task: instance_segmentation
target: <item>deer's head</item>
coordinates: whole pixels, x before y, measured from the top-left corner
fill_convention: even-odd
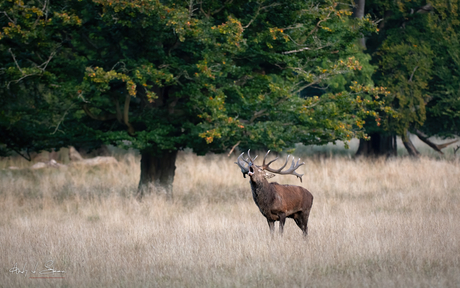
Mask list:
[[[278,159],[278,157],[271,161],[266,164],[265,162],[270,150],[266,154],[264,158],[262,166],[259,166],[254,163],[257,157],[253,158],[250,155],[250,150],[248,150],[248,159],[243,159],[244,152],[240,155],[235,163],[239,166],[242,172],[244,177],[246,177],[246,174],[250,176],[252,182],[260,183],[267,179],[274,177],[276,175],[270,173],[283,174],[291,174],[297,176],[302,183],[302,175],[296,173],[295,170],[305,163],[300,163],[300,158],[295,164],[294,158],[290,168],[284,171],[281,170],[287,165],[290,155],[288,155],[285,164],[281,168],[277,169],[272,169],[269,165]]]

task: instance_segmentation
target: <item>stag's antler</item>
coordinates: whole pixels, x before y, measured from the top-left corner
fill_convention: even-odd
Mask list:
[[[249,162],[247,160],[241,159],[244,154],[244,153],[245,152],[241,153],[239,157],[237,158],[237,162],[233,162],[236,164],[240,167],[241,171],[243,174],[244,178],[246,178],[246,174],[250,173],[249,172]],[[241,162],[241,160],[247,163],[247,165]]]
[[[247,153],[249,158],[245,159],[241,159],[244,154],[244,152],[240,154],[241,155],[237,158],[237,162],[233,162],[239,166],[243,174],[244,178],[246,178],[246,174],[250,173],[249,172],[249,166],[253,164],[257,158],[258,156],[257,154],[253,159],[250,155],[250,148]],[[243,161],[247,164],[245,164],[240,161]]]
[[[287,165],[289,158],[292,155],[288,155],[286,161],[282,167],[278,169],[273,169],[268,166],[279,158],[278,157],[271,161],[267,164],[265,164],[265,161],[270,151],[269,149],[265,156],[263,162],[262,169],[268,171],[272,173],[283,174],[283,175],[290,174],[297,176],[300,180],[302,183],[302,176],[305,174],[301,174],[301,175],[294,171],[297,169],[301,166],[305,164],[304,162],[300,163],[300,157],[297,162],[296,164],[295,162],[295,158],[293,157],[292,163],[290,168],[284,171],[281,170]]]
[[[254,164],[256,159],[257,159],[258,155],[255,156],[255,158],[252,158],[250,155],[250,150],[249,148],[248,153],[249,161],[250,159],[253,164]],[[248,160],[247,158],[246,160]]]

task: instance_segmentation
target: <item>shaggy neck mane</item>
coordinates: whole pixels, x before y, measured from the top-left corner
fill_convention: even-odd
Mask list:
[[[263,207],[269,207],[270,205],[274,200],[276,196],[275,195],[275,190],[273,186],[279,184],[275,182],[270,183],[265,179],[261,180],[263,181],[254,182],[251,180],[250,182],[254,201],[264,215],[266,214],[263,212],[269,212],[267,211],[262,211]]]

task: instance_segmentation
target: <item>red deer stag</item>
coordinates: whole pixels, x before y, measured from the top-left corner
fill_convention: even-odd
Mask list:
[[[313,201],[313,197],[311,193],[303,187],[292,185],[281,185],[275,182],[270,183],[266,180],[276,175],[266,173],[266,171],[284,175],[291,174],[297,176],[302,181],[302,175],[297,174],[295,170],[305,163],[300,163],[300,158],[296,164],[293,158],[290,169],[282,171],[288,162],[290,156],[288,155],[285,163],[281,168],[275,169],[268,166],[279,158],[274,159],[267,164],[265,162],[270,150],[266,154],[261,167],[253,164],[257,156],[253,159],[250,155],[250,150],[248,150],[248,155],[249,159],[243,159],[244,151],[238,158],[236,163],[240,168],[245,179],[247,174],[249,175],[253,198],[260,211],[267,219],[270,231],[273,235],[275,221],[280,221],[280,232],[282,235],[286,217],[292,218],[306,237],[308,233],[308,220]]]

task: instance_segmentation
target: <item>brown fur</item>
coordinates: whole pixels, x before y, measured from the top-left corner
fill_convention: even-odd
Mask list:
[[[280,221],[280,232],[282,234],[286,218],[292,218],[302,231],[304,235],[308,235],[308,220],[313,201],[313,196],[308,190],[302,187],[293,185],[281,185],[275,182],[269,183],[266,178],[266,173],[254,164],[249,166],[250,174],[249,172],[251,186],[254,200],[260,211],[266,218],[271,232],[273,233],[275,221]]]

